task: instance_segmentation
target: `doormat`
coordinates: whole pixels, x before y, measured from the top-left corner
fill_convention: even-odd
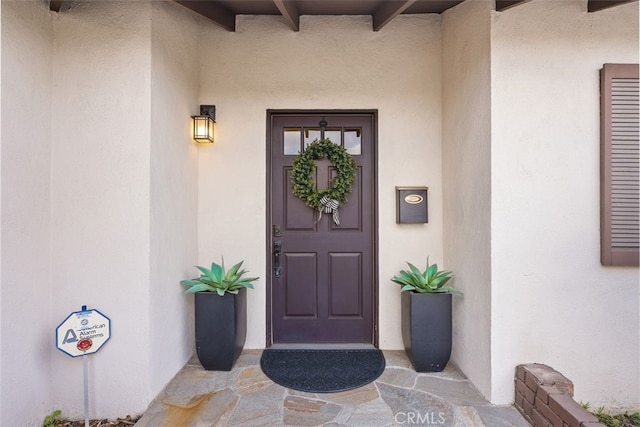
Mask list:
[[[382,351],[377,349],[357,350],[299,350],[265,349],[261,357],[260,365],[266,376],[279,385],[295,390],[313,393],[329,393],[349,390],[363,386],[377,379],[385,369],[385,361]]]

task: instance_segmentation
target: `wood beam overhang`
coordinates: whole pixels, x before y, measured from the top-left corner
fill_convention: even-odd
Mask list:
[[[49,6],[50,10],[56,12],[60,12],[61,9],[64,2],[64,0],[51,0],[49,4]]]
[[[216,2],[212,1],[184,0],[173,0],[177,3],[180,4],[205,17],[213,21],[229,31],[235,31],[235,14],[231,11]]]
[[[299,31],[299,12],[295,2],[288,0],[273,0],[275,5],[284,18],[288,26],[294,31]]]
[[[588,12],[594,12],[613,7],[623,4],[638,0],[588,0]]]
[[[520,4],[528,2],[530,0],[496,0],[496,11],[503,11],[507,9],[511,8]]]
[[[378,9],[373,12],[373,31],[379,31],[384,26],[413,4],[417,0],[398,0],[396,1],[386,1],[382,2]]]

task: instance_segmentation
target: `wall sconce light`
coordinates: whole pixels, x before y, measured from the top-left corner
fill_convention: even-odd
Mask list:
[[[215,105],[200,105],[200,114],[196,116],[192,116],[193,122],[193,138],[196,142],[203,143],[214,143],[214,131],[215,115],[216,109]]]

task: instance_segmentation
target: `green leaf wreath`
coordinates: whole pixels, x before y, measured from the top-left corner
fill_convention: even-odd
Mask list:
[[[315,210],[323,209],[322,198],[335,200],[341,204],[347,201],[347,196],[351,192],[356,173],[356,163],[343,146],[334,143],[329,139],[317,139],[305,148],[294,161],[292,166],[291,181],[293,185],[293,194],[304,201],[309,206]],[[313,173],[316,167],[315,160],[326,158],[330,160],[337,170],[337,174],[331,186],[318,192],[313,181]]]

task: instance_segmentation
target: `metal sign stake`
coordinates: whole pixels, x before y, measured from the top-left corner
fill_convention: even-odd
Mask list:
[[[84,387],[84,409],[85,427],[89,427],[89,406],[88,383],[88,365],[87,354],[82,356],[83,361]],[[86,305],[82,308],[85,309]]]

